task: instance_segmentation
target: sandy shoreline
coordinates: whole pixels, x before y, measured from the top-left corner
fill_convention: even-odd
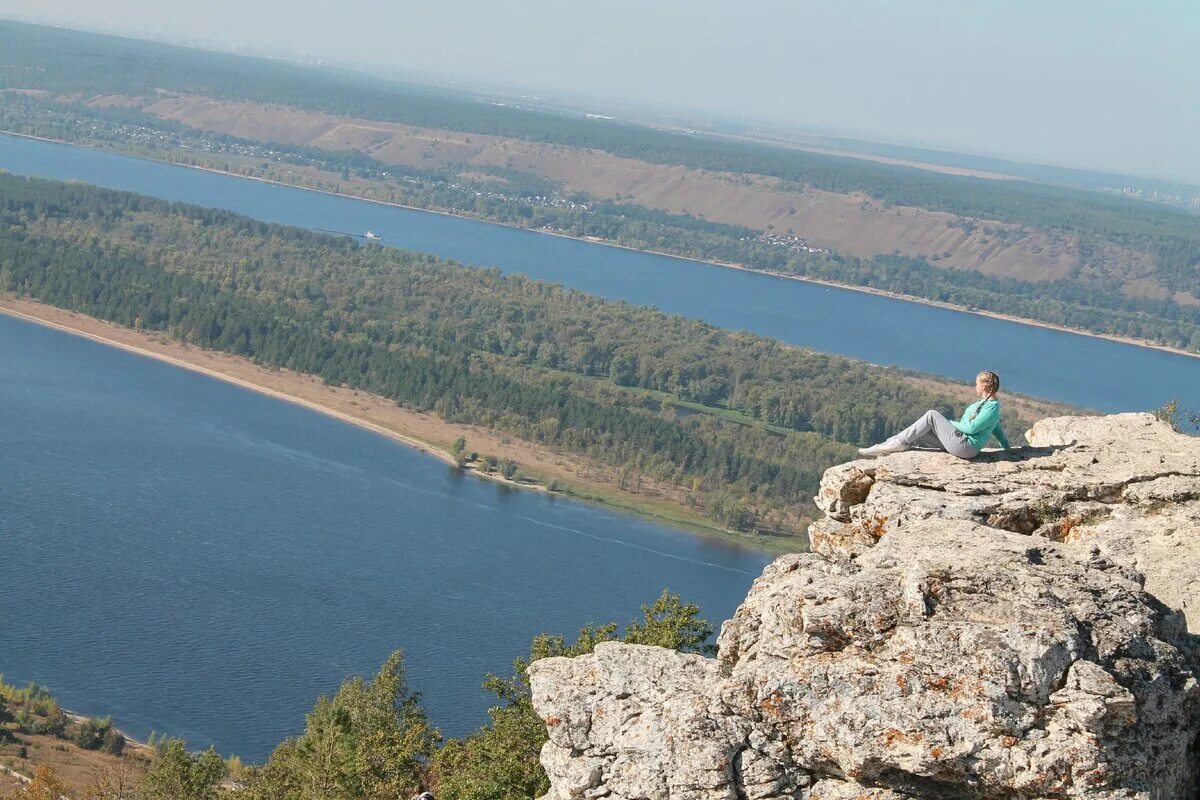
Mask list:
[[[453,467],[458,465],[451,454],[422,440],[376,423],[342,412],[323,404],[266,385],[198,364],[193,361],[91,331],[80,325],[71,325],[51,318],[48,307],[43,307],[45,313],[37,314],[18,307],[39,305],[26,301],[0,300],[1,313],[78,336],[145,357],[157,360],[315,411],[399,442],[436,457]],[[543,489],[479,473],[479,477],[498,481],[521,488]],[[54,309],[65,315],[91,320],[100,325],[109,324],[83,315]]]
[[[261,366],[245,358],[185,344],[158,332],[142,332],[34,301],[0,296],[0,313],[182,368],[309,409],[384,437],[433,456],[450,467],[457,467],[449,445],[460,436],[466,440],[466,451],[515,461],[523,472],[537,479],[537,483],[511,481],[496,473],[486,474],[468,464],[463,472],[511,488],[547,493],[550,479],[564,484],[564,495],[577,502],[597,502],[606,507],[684,528],[696,534],[739,541],[747,547],[762,548],[764,541],[728,533],[692,511],[670,493],[674,487],[653,485],[645,478],[643,483],[650,491],[635,493],[619,488],[610,469],[536,443],[511,437],[479,426],[448,422],[435,414],[405,408],[384,397],[352,389],[327,385],[315,376]]]
[[[687,504],[687,491],[671,484],[660,483],[643,476],[637,493],[619,486],[619,471],[553,448],[474,425],[448,422],[435,413],[411,410],[381,396],[344,387],[327,385],[314,375],[262,366],[240,356],[186,344],[159,332],[143,332],[39,302],[0,294],[0,313],[175,366],[320,413],[433,456],[451,468],[508,487],[563,496],[570,501],[592,503],[677,527],[701,536],[722,539],[744,547],[778,553],[794,552],[795,536],[773,534],[751,535],[731,532],[702,516]],[[516,482],[496,473],[486,474],[471,463],[459,469],[449,447],[459,436],[466,440],[466,451],[514,461],[534,482]],[[1010,394],[1011,408],[1025,419],[1079,412],[1061,403]],[[935,377],[905,376],[901,379],[923,389],[943,392],[965,404],[973,397],[971,387]],[[557,480],[561,488],[552,493],[547,486]]]
[[[183,167],[221,175],[409,210],[460,218],[484,224],[493,225],[675,259],[742,271],[782,279],[851,291],[1029,326],[1098,339],[1200,359],[1200,354],[1139,338],[1094,332],[998,312],[983,310],[891,291],[824,279],[785,274],[739,264],[628,246],[592,236],[576,236],[538,228],[530,228],[473,217],[463,214],[371,198],[344,192],[307,187],[279,180],[247,175],[215,168],[124,154],[117,148],[97,148],[68,141],[0,130],[0,134],[87,149],[109,149],[126,157]]]

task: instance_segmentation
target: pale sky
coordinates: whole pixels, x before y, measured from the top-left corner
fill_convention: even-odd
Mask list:
[[[1008,0],[1001,2],[935,0],[808,2],[801,0],[678,1],[612,0],[585,4],[568,0],[458,0],[442,3],[369,0],[191,0],[0,0],[0,14],[100,29],[231,42],[443,74],[456,74],[544,89],[776,120],[800,127],[1076,166],[1200,182],[1200,4],[1192,0]]]

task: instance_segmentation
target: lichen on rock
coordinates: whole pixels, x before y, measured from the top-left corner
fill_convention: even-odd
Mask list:
[[[1147,415],[1043,420],[1027,434],[1031,448],[965,463],[945,454],[910,452],[829,469],[817,501],[829,516],[813,526],[814,553],[783,556],[767,567],[720,635],[717,659],[617,643],[601,644],[591,656],[538,661],[531,668],[534,704],[551,734],[541,756],[552,783],[548,798],[803,800],[931,798],[1190,798],[1197,795],[1198,653],[1182,609],[1194,588],[1167,576],[1165,549],[1187,575],[1196,548],[1174,546],[1194,525],[1200,494],[1200,441],[1173,432]],[[1172,601],[1154,596],[1154,586],[1164,588]],[[1163,574],[1146,575],[1146,565],[1163,567]]]

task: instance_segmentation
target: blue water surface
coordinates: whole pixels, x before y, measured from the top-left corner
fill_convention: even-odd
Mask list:
[[[915,303],[771,276],[741,272],[705,263],[633,251],[433,213],[390,206],[60,144],[0,135],[0,167],[17,173],[81,181],[239,212],[262,220],[314,228],[378,233],[387,244],[432,253],[471,264],[495,266],[609,297],[649,305],[731,329],[743,329],[819,350],[971,381],[980,368],[999,371],[1007,389],[1107,412],[1154,409],[1173,398],[1200,404],[1200,360],[1186,356]]]
[[[301,408],[75,337],[0,316],[0,667],[10,680],[47,682],[71,709],[111,715],[136,735],[155,729],[260,760],[279,739],[298,730],[314,698],[350,674],[371,672],[396,646],[407,649],[412,680],[442,730],[459,735],[483,722],[488,697],[476,688],[487,671],[505,673],[536,631],[570,632],[586,622],[628,618],[666,586],[699,603],[714,622],[729,616],[768,557],[626,516],[465,478],[428,456]],[[1105,411],[1149,409],[1172,397],[1200,401],[1200,361],[1183,356],[854,292],[227,176],[91,150],[0,135],[0,167],[17,173],[77,180],[244,213],[266,221],[381,234],[389,244],[510,271],[831,352],[967,379],[983,366],[1001,372],[1007,388]]]
[[[333,691],[345,676],[372,672],[394,648],[406,649],[411,680],[435,722],[448,734],[462,734],[483,723],[490,697],[478,689],[488,671],[506,675],[538,631],[571,633],[587,622],[631,619],[666,586],[698,604],[714,622],[728,617],[770,557],[621,514],[468,478],[435,458],[320,414],[207,377],[37,325],[0,316],[0,667],[9,681],[48,683],[68,709],[110,715],[135,735],[157,730],[258,760],[301,725],[316,696]]]

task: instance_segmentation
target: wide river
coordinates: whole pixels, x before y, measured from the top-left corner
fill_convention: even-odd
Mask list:
[[[9,682],[33,680],[50,685],[68,709],[113,716],[133,733],[166,732],[258,760],[303,725],[303,714],[347,675],[373,672],[394,648],[406,649],[411,680],[435,722],[448,734],[462,734],[483,723],[489,697],[478,688],[488,671],[506,675],[538,631],[572,633],[585,623],[632,619],[666,587],[699,605],[715,623],[729,616],[770,557],[632,517],[467,477],[426,454],[303,408],[81,338],[0,315],[0,666]]]
[[[300,724],[313,699],[349,674],[371,672],[394,647],[406,648],[412,678],[435,722],[452,735],[480,725],[488,699],[477,688],[487,671],[504,673],[538,630],[568,633],[587,622],[629,618],[668,585],[718,621],[730,614],[768,557],[602,510],[467,479],[428,456],[306,410],[62,333],[0,316],[0,667],[10,680],[45,682],[73,709],[111,715],[137,735],[156,729],[258,760]],[[230,210],[273,222],[381,234],[387,243],[512,271],[815,348],[962,378],[990,366],[1015,390],[1108,411],[1154,408],[1170,397],[1200,398],[1200,362],[1183,356],[854,292],[241,179],[102,152],[0,135],[0,168],[18,173],[72,179]]]
[[[1109,412],[1154,409],[1173,397],[1194,405],[1200,397],[1200,360],[1161,351],[784,278],[741,272],[699,262],[643,253],[465,219],[367,202],[65,145],[0,135],[0,167],[15,173],[81,181],[239,212],[262,220],[307,227],[381,234],[387,244],[428,252],[470,264],[491,265],[609,297],[648,305],[731,329],[743,329],[819,350],[969,380],[982,368],[997,370],[1010,390]]]

